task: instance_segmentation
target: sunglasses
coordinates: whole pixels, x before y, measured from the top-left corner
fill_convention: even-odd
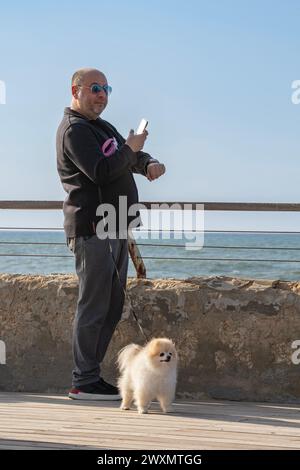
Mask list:
[[[94,83],[89,86],[79,85],[77,86],[79,87],[88,88],[94,94],[101,93],[99,92],[104,91],[107,96],[111,94],[112,90],[112,87],[108,85],[106,85],[102,86],[96,83]]]

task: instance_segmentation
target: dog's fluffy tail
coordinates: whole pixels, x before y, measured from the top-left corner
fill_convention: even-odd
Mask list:
[[[126,346],[119,352],[117,362],[120,372],[123,372],[128,364],[139,352],[142,348],[141,346],[133,343]]]

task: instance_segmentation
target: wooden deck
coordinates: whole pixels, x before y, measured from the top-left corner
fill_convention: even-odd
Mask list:
[[[0,393],[0,449],[169,449],[196,449],[200,450],[211,449],[300,449],[300,405],[211,401],[200,401],[194,402],[178,401],[174,404],[175,413],[164,415],[159,411],[158,404],[154,403],[149,415],[138,415],[135,410],[127,411],[119,411],[119,402],[93,402],[73,401],[64,396],[21,393]]]

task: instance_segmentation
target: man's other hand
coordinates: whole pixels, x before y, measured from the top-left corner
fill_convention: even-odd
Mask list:
[[[165,173],[166,169],[164,164],[155,162],[148,164],[147,169],[147,175],[146,175],[149,181],[155,180]]]

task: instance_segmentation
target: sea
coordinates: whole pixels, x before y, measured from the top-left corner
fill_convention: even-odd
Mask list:
[[[294,233],[242,232],[207,232],[195,241],[194,249],[187,249],[187,242],[191,241],[193,234],[185,234],[175,233],[167,234],[159,232],[151,233],[136,233],[137,244],[144,261],[148,278],[169,278],[184,279],[195,276],[215,276],[222,275],[250,279],[275,279],[295,281],[300,280],[300,233]],[[64,231],[34,230],[1,230],[0,235],[0,273],[33,274],[42,274],[75,273],[74,257],[66,245]],[[129,276],[136,276],[135,269],[130,259]]]

